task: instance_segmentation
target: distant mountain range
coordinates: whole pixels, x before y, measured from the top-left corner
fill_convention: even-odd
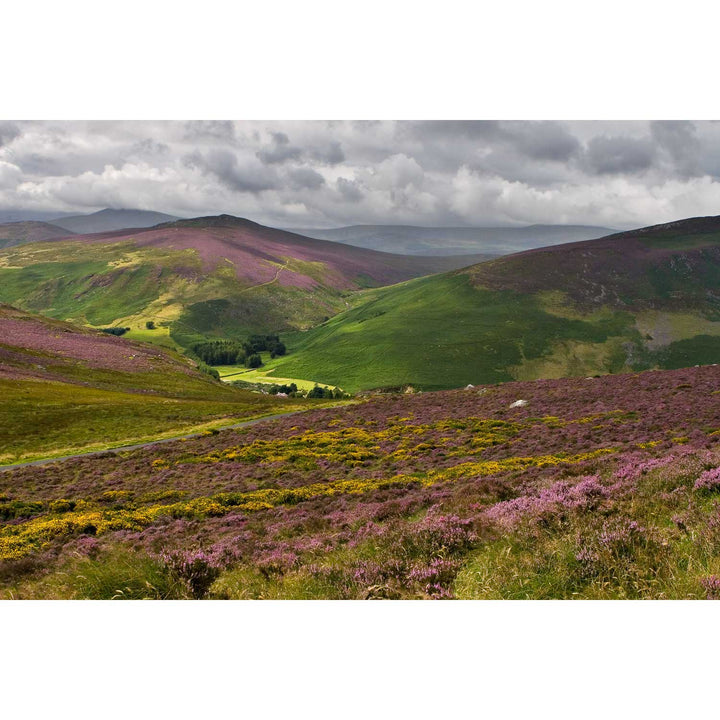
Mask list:
[[[492,255],[503,255],[544,246],[600,238],[617,231],[603,227],[572,225],[534,225],[523,227],[430,227],[395,225],[357,225],[330,229],[296,229],[291,231],[310,237],[348,244],[355,246],[401,254],[424,255],[458,255],[476,253]]]
[[[290,353],[274,363],[279,377],[304,377],[353,390],[410,383],[427,390],[465,385],[552,377],[577,376],[720,363],[720,216],[692,219],[620,233],[600,239],[537,249],[488,261],[472,267],[415,280],[365,293],[365,300],[310,331],[286,338]]]
[[[180,219],[175,216],[149,211],[130,209],[113,209],[107,208],[100,211],[86,215],[63,216],[52,220],[52,223],[73,233],[86,234],[105,232],[133,228],[144,228]]]
[[[28,210],[10,209],[8,210],[0,210],[0,223],[13,223],[29,221],[38,221],[45,222],[64,217],[66,217],[77,214],[67,212],[63,213],[55,211],[36,211]]]
[[[43,222],[35,221],[25,221],[10,223],[0,224],[0,249],[11,247],[27,243],[48,240],[71,235],[74,234],[58,226]]]
[[[563,243],[594,239],[616,232],[613,228],[573,225],[534,225],[522,227],[431,227],[396,225],[356,225],[331,229],[290,229],[285,231],[316,239],[330,241],[393,254],[432,256],[480,255],[490,257],[514,253],[529,249]],[[107,208],[90,214],[77,214],[22,211],[0,211],[0,223],[14,223],[30,221],[46,222],[72,233],[89,234],[150,227],[180,220],[177,216],[147,210]]]

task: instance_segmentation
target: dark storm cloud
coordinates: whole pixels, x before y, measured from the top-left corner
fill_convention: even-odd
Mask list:
[[[341,145],[339,142],[329,142],[327,146],[316,149],[311,153],[311,157],[324,164],[335,165],[343,162],[346,158]]]
[[[161,155],[165,155],[170,151],[170,147],[167,144],[147,138],[133,144],[129,149],[129,154],[144,157]]]
[[[649,140],[618,136],[602,136],[594,137],[588,144],[587,159],[591,169],[598,174],[613,174],[634,173],[648,169],[652,164],[655,158],[656,149]]]
[[[290,185],[294,190],[315,190],[326,183],[322,175],[310,168],[299,168],[290,171],[288,174]]]
[[[700,163],[700,155],[701,149],[695,126],[689,121],[656,121],[651,123],[651,135],[659,147],[667,152],[679,173],[684,176],[696,176],[701,174]]]
[[[419,121],[408,123],[407,132],[422,139],[432,139],[430,138],[449,140],[461,138],[475,140],[490,140],[502,135],[501,122],[493,120],[472,121],[458,120],[440,120],[436,121]]]
[[[0,121],[0,146],[7,144],[20,135],[20,128],[15,123]]]
[[[215,120],[202,120],[198,121],[189,121],[185,123],[185,138],[189,140],[211,140],[230,141],[234,140],[235,134],[234,125],[232,121]]]
[[[300,158],[302,153],[301,149],[291,145],[288,137],[285,133],[277,132],[272,134],[272,140],[271,144],[265,146],[257,152],[257,156],[264,164],[281,164],[291,160],[296,160]]]
[[[67,172],[68,162],[58,158],[36,153],[32,153],[16,158],[16,162],[23,172],[32,175],[41,175],[52,177],[57,177],[62,176]]]
[[[226,187],[231,190],[242,193],[257,193],[277,187],[278,179],[261,165],[252,163],[241,166],[236,155],[233,152],[219,149],[210,151],[205,154],[195,153],[185,156],[186,166],[198,168],[207,174],[213,175]]]
[[[344,178],[339,178],[336,182],[337,189],[344,199],[350,202],[355,203],[363,200],[364,196],[359,184],[355,181],[351,181]]]
[[[522,154],[534,159],[561,162],[567,161],[578,154],[581,149],[581,144],[571,133],[558,122],[544,121],[537,122],[509,123],[503,127],[504,134]]]

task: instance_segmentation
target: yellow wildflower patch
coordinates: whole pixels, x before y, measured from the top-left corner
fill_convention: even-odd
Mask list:
[[[165,505],[158,505],[146,508],[90,509],[91,503],[81,500],[76,503],[74,511],[37,517],[20,524],[7,526],[0,530],[0,559],[17,558],[44,547],[54,538],[85,534],[99,535],[116,530],[140,530],[162,517],[193,517],[220,516],[233,511],[255,512],[286,504],[292,504],[320,497],[363,494],[386,486],[419,483],[425,486],[535,467],[544,467],[583,462],[614,452],[614,448],[605,448],[574,455],[545,455],[476,462],[466,462],[450,468],[431,471],[424,475],[410,475],[402,474],[383,478],[351,479],[311,484],[294,488],[267,488],[241,493],[222,493],[209,497],[200,497]]]

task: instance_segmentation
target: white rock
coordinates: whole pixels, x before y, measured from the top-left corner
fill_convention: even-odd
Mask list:
[[[510,405],[510,408],[523,407],[527,405],[529,401],[522,399],[521,399],[514,402]]]

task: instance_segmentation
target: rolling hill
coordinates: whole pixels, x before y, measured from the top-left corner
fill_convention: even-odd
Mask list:
[[[217,382],[197,370],[187,359],[152,346],[27,313],[7,305],[0,306],[0,465],[38,457],[60,455],[134,442],[158,436],[205,428],[239,418],[270,413],[276,408],[286,410],[288,406],[271,397],[244,392]]]
[[[143,228],[177,220],[176,216],[150,211],[130,209],[117,209],[107,208],[100,211],[85,215],[73,215],[59,217],[50,221],[59,226],[74,233],[83,234],[99,233],[132,228]]]
[[[524,227],[433,227],[390,225],[358,225],[331,229],[299,229],[294,231],[310,237],[339,242],[355,246],[401,254],[430,255],[459,255],[473,253],[484,253],[488,255],[503,255],[554,244],[600,238],[615,231],[608,228],[591,226],[535,225]]]
[[[0,249],[12,247],[26,243],[39,242],[63,237],[67,237],[74,234],[58,226],[43,222],[35,221],[17,222],[0,224]]]
[[[406,384],[432,389],[517,379],[591,375],[654,368],[673,368],[720,362],[720,217],[691,219],[612,235],[606,238],[528,251],[445,274],[414,280],[367,293],[364,301],[310,331],[285,337],[291,353],[272,364],[278,376],[304,377],[354,390]]]
[[[97,326],[117,324],[139,330],[150,319],[161,327],[154,339],[170,336],[184,346],[203,336],[243,337],[249,332],[306,329],[348,307],[345,295],[364,287],[381,286],[477,262],[478,257],[417,257],[387,254],[309,238],[266,227],[246,220],[225,215],[173,222],[146,229],[123,230],[13,248],[0,253],[0,300],[51,317]]]

